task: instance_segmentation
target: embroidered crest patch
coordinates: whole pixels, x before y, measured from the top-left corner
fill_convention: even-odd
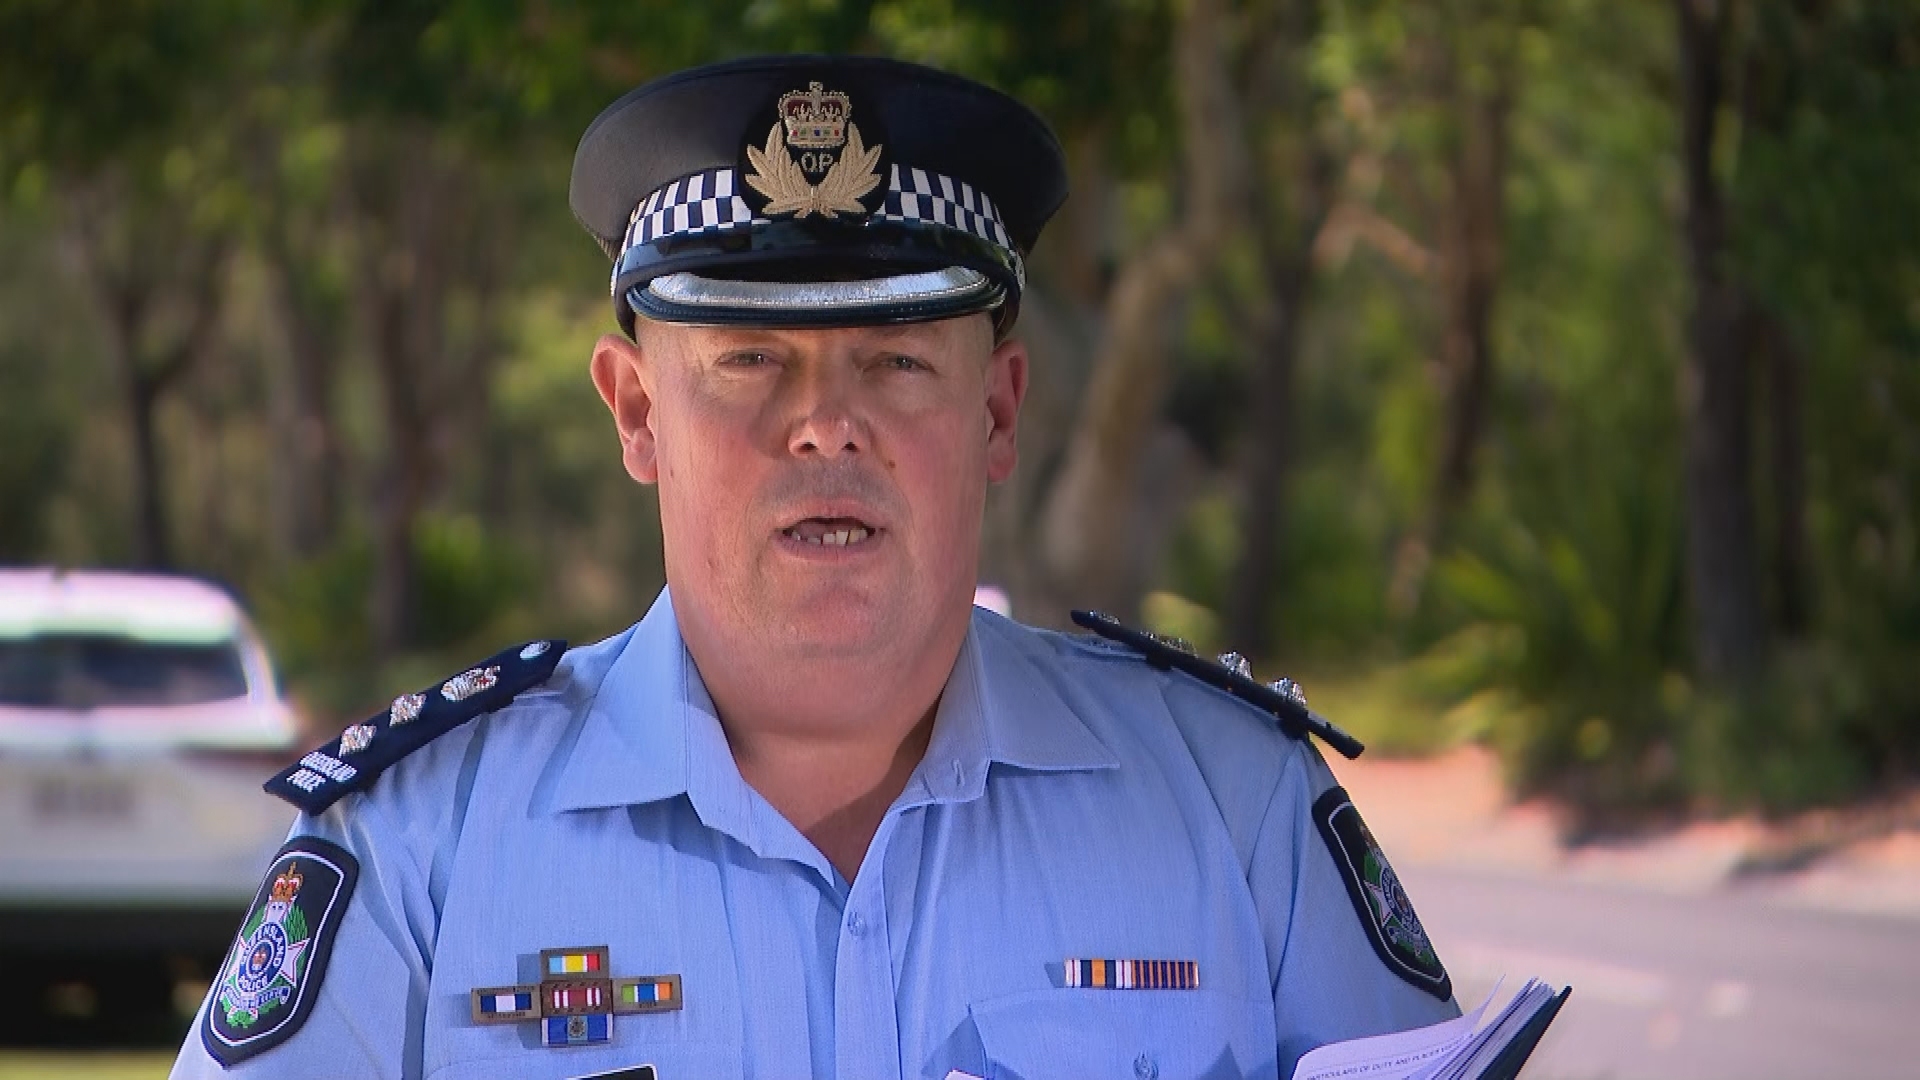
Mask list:
[[[1325,840],[1369,938],[1383,962],[1400,977],[1444,1001],[1452,996],[1451,982],[1393,868],[1344,789],[1336,786],[1319,797],[1312,808],[1315,823]]]
[[[357,879],[358,863],[347,851],[319,838],[299,837],[287,842],[271,863],[212,990],[201,1027],[202,1040],[209,1054],[228,1067],[276,1046],[297,1031],[311,1011],[340,922]]]

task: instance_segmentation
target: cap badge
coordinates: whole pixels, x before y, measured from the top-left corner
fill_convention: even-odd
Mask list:
[[[831,220],[841,214],[857,215],[868,212],[862,200],[880,184],[881,146],[865,147],[857,126],[850,121],[851,101],[846,93],[825,90],[820,82],[810,82],[808,90],[788,92],[777,103],[778,120],[770,127],[764,148],[746,147],[746,156],[753,170],[744,177],[747,184],[768,200],[761,212],[768,217],[790,214],[799,219],[814,213]]]

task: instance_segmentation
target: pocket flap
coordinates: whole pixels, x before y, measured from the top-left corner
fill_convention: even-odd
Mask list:
[[[970,1013],[986,1054],[989,1080],[1044,1080],[1080,1076],[1143,1080],[1218,1080],[1276,1076],[1277,1057],[1272,1006],[1206,990],[1119,990],[1052,989],[997,998],[971,1007]]]

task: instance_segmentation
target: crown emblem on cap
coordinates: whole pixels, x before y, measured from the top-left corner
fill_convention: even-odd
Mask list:
[[[784,125],[787,145],[809,149],[833,149],[845,144],[851,103],[847,94],[835,91],[825,91],[821,83],[814,80],[806,91],[792,91],[779,98],[778,111]]]
[[[303,882],[303,878],[298,871],[297,861],[290,864],[287,870],[276,876],[270,890],[270,898],[274,901],[289,903],[295,898]]]
[[[770,127],[764,147],[747,146],[746,155],[751,168],[744,182],[768,201],[760,212],[768,217],[788,215],[802,219],[814,213],[832,220],[841,214],[858,215],[868,212],[861,200],[880,185],[879,164],[882,146],[867,147],[851,117],[851,100],[846,93],[825,90],[820,82],[811,82],[807,90],[790,92],[780,97],[776,109],[779,119]]]

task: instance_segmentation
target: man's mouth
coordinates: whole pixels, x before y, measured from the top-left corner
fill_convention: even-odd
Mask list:
[[[808,518],[784,529],[783,534],[795,540],[818,546],[849,546],[864,543],[879,531],[854,518]]]

